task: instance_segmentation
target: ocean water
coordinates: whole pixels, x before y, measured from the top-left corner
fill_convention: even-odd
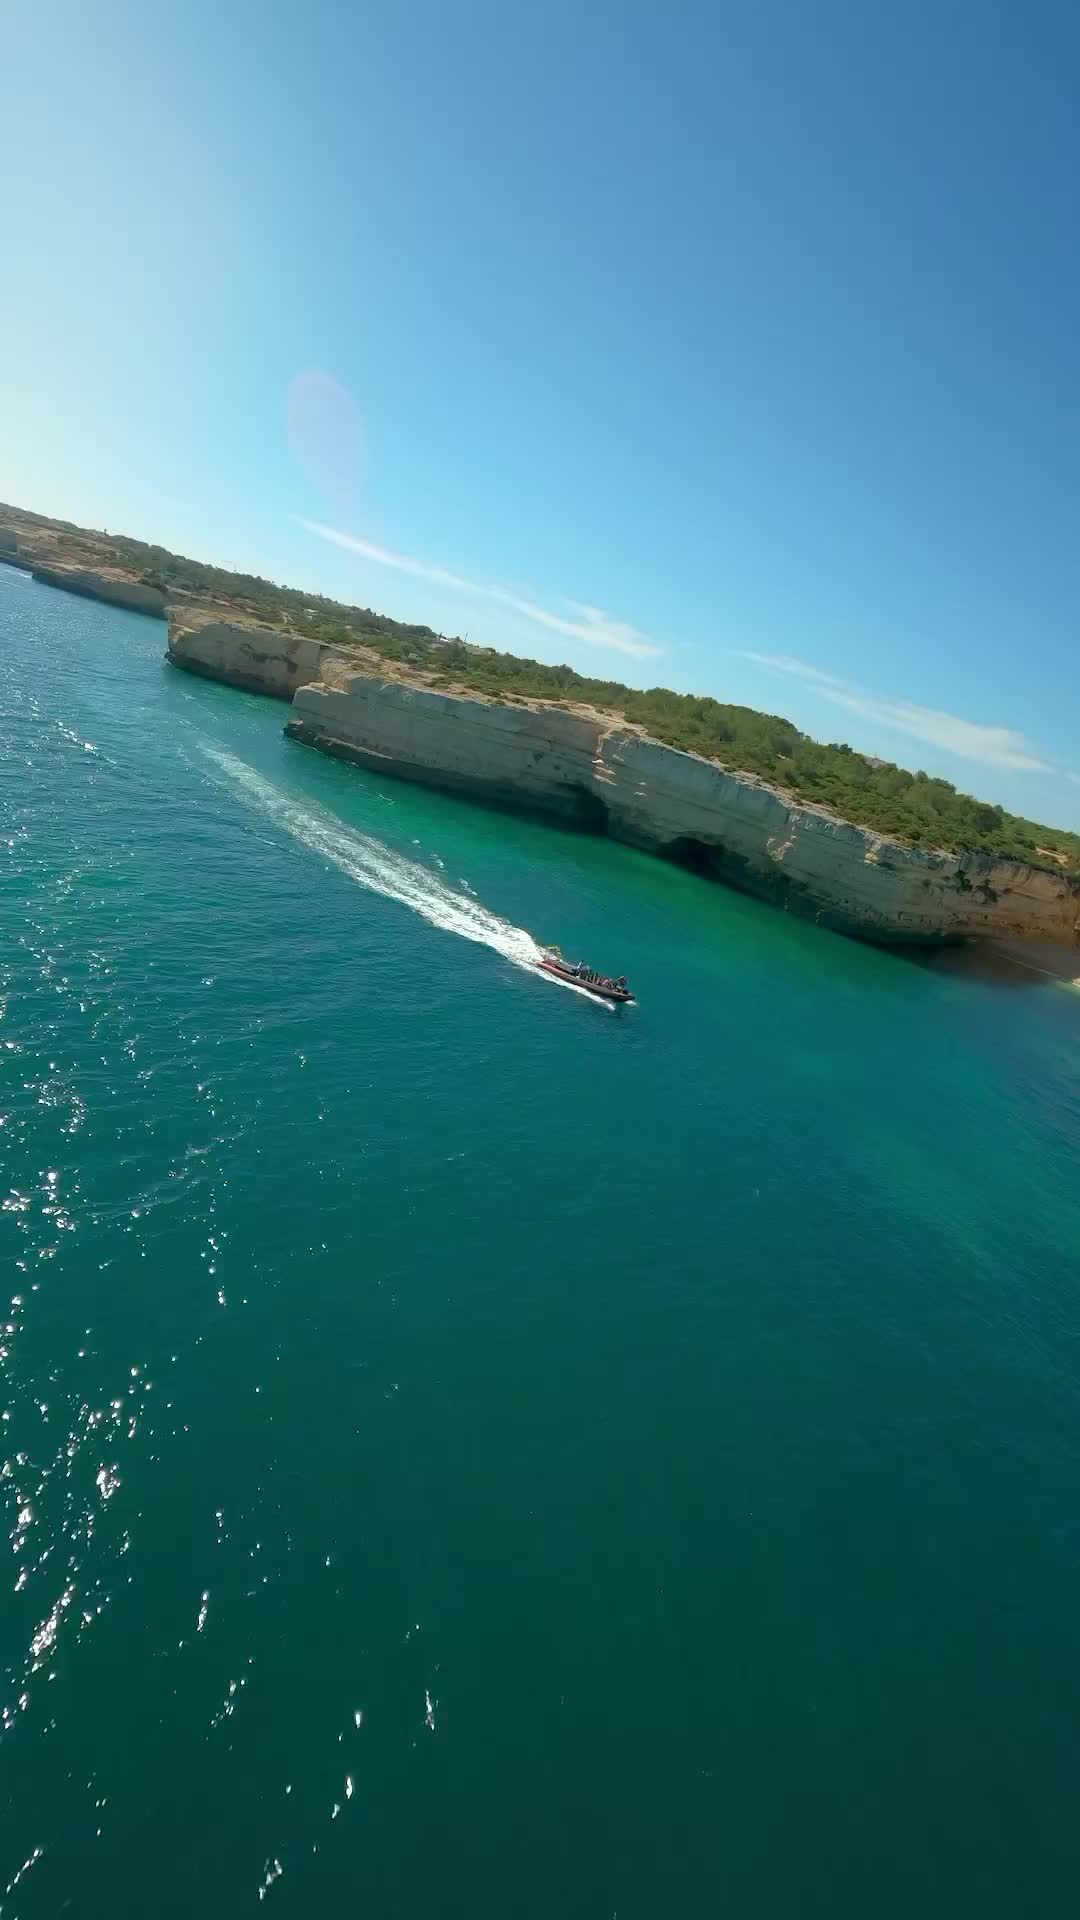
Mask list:
[[[1076,1907],[1080,1632],[1080,1002],[1062,987],[994,985],[859,947],[624,849],[358,773],[282,739],[283,707],[189,678],[163,665],[161,624],[56,593],[0,567],[0,1256],[3,1262],[0,1465],[8,1555],[0,1586],[0,1914],[8,1916],[239,1913],[625,1920],[720,1914],[747,1920],[1058,1915]],[[536,974],[538,938],[631,978],[640,1004],[613,1012]]]

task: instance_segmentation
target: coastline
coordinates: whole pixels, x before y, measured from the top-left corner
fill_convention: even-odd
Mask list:
[[[283,632],[172,611],[167,656],[175,665],[222,682],[292,700],[285,733],[301,744],[379,773],[437,787],[495,806],[540,814],[631,844],[849,936],[888,946],[934,947],[971,939],[1034,939],[1065,948],[1075,944],[1080,878],[982,854],[913,848],[803,802],[753,775],[741,774],[648,737],[616,714],[540,700],[501,701],[467,688],[445,688],[363,650],[322,645]]]
[[[143,548],[151,564],[134,571],[139,544],[0,506],[0,558],[46,585],[168,621],[167,660],[186,671],[290,704],[285,733],[300,744],[381,774],[442,789],[490,807],[545,816],[567,826],[617,839],[851,937],[887,946],[931,949],[973,941],[1054,953],[1050,964],[1025,956],[1017,964],[1070,984],[1080,977],[1080,858],[1070,837],[1017,820],[1032,858],[965,843],[953,847],[864,823],[771,777],[658,736],[628,715],[629,690],[568,675],[571,683],[616,697],[617,704],[515,691],[496,675],[493,689],[484,686],[491,659],[517,669],[535,667],[375,615]],[[331,638],[289,626],[287,607],[310,598],[317,604],[298,608]],[[848,749],[829,749],[847,765],[869,766]],[[970,809],[978,805],[945,785],[942,792]],[[273,626],[257,616],[267,601],[277,610]],[[788,723],[750,714],[754,724],[784,728]],[[705,700],[702,709],[737,715]],[[982,808],[990,823],[1002,810]]]

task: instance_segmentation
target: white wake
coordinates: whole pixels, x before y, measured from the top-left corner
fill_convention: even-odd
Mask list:
[[[395,853],[379,841],[348,827],[316,804],[291,798],[229,752],[207,744],[201,749],[257,809],[287,831],[299,843],[329,861],[361,887],[401,904],[436,928],[492,949],[513,965],[536,971],[544,951],[525,928],[517,927],[485,908],[476,898],[447,886],[425,866]],[[544,972],[538,977],[577,993],[585,991]]]

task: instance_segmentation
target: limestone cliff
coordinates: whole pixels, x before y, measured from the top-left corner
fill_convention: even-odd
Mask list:
[[[975,853],[955,854],[910,846],[800,801],[750,774],[724,770],[714,762],[665,746],[608,713],[540,701],[500,702],[469,692],[447,692],[391,669],[374,656],[348,655],[299,636],[264,628],[173,623],[169,657],[197,673],[292,699],[289,736],[362,765],[499,804],[527,807],[689,863],[699,870],[851,934],[888,943],[932,942],[971,936],[1020,938],[1074,945],[1080,916],[1080,878]]]
[[[114,575],[90,569],[66,566],[34,565],[32,569],[33,577],[44,584],[87,597],[93,598],[159,618],[166,616],[166,597],[159,589],[147,586],[118,572]]]
[[[281,630],[225,623],[184,614],[174,609],[170,615],[168,659],[192,672],[248,690],[290,700],[298,687],[318,678],[329,650],[314,640]]]

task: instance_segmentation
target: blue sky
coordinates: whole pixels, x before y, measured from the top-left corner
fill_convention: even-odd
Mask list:
[[[811,732],[931,770],[1034,816],[1080,827],[1080,647],[1080,251],[1078,245],[1080,13],[1067,5],[761,0],[711,6],[399,0],[394,5],[192,4],[165,10],[60,0],[7,21],[0,138],[6,210],[0,249],[0,497],[147,538],[580,669],[703,692],[787,713]]]

